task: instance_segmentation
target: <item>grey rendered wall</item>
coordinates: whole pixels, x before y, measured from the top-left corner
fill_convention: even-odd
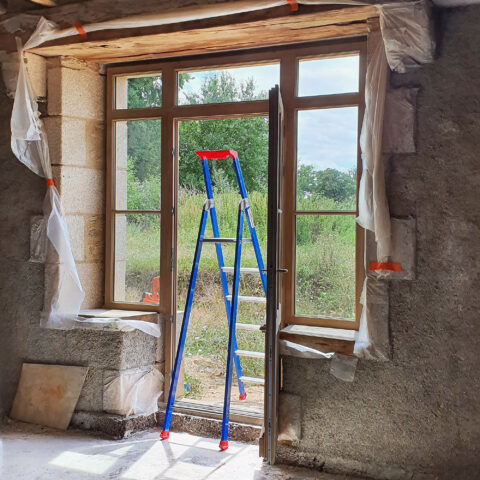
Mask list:
[[[45,191],[45,181],[28,170],[15,159],[10,149],[10,117],[12,102],[6,95],[0,78],[0,249],[2,261],[0,268],[0,419],[9,412],[11,400],[15,392],[22,361],[26,354],[26,345],[31,327],[39,322],[38,312],[43,308],[43,264],[28,263],[29,253],[30,217],[35,214],[40,214],[42,202]]]
[[[283,450],[283,460],[310,463],[325,470],[355,472],[376,478],[401,479],[431,478],[469,480],[480,479],[480,383],[479,379],[480,325],[480,212],[478,205],[480,193],[480,6],[443,11],[437,61],[411,77],[393,76],[393,87],[419,85],[417,120],[417,153],[413,155],[396,155],[391,157],[387,173],[392,216],[416,215],[417,263],[415,280],[391,282],[389,319],[393,360],[385,363],[359,361],[354,383],[344,383],[328,373],[329,365],[323,362],[286,358],[284,366],[286,392],[301,395],[303,412],[302,428],[303,436],[297,449]]]

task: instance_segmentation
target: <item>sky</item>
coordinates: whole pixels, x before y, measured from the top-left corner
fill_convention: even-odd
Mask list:
[[[343,171],[356,167],[357,157],[357,107],[299,111],[297,119],[298,127],[297,153],[299,165],[312,165],[317,170],[333,168]],[[299,61],[299,75],[298,96],[307,96],[354,92],[358,91],[359,67],[358,55],[344,57],[321,59],[307,59]],[[207,76],[217,74],[222,71],[228,71],[239,83],[253,77],[256,84],[256,92],[266,92],[279,82],[279,64],[267,65],[251,66],[211,71],[189,72],[193,77],[185,86],[187,93],[199,92],[202,83]],[[179,103],[184,104],[185,96],[179,91]]]

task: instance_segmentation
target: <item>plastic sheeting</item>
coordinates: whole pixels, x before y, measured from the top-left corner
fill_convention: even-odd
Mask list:
[[[19,44],[19,54],[20,58],[18,79],[11,120],[11,148],[16,157],[28,168],[38,175],[47,179],[48,186],[43,205],[43,212],[45,220],[45,231],[58,256],[58,287],[49,305],[44,305],[44,317],[41,324],[51,327],[61,327],[68,326],[78,315],[84,294],[77,272],[70,245],[67,227],[58,192],[53,183],[51,165],[47,138],[36,100],[32,91],[23,57],[23,51]],[[47,248],[40,234],[35,250],[39,256],[43,255],[42,249]]]
[[[148,415],[158,412],[158,400],[163,392],[164,378],[162,374],[154,367],[141,367],[123,371],[110,370],[104,372],[103,408],[105,412],[126,416],[143,414]]]

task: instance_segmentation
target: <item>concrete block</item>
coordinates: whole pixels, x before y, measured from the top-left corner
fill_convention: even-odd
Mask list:
[[[387,92],[385,104],[383,140],[383,151],[387,153],[415,153],[415,123],[416,101],[418,89],[414,88],[399,88]]]
[[[84,240],[85,234],[84,217],[79,215],[66,215],[66,221],[73,255],[75,261],[85,261],[85,244]]]
[[[75,409],[77,411],[86,411],[99,412],[103,411],[103,370],[95,367],[90,367],[89,369]]]
[[[105,412],[125,416],[142,414],[147,415],[154,413],[158,410],[158,398],[163,391],[163,375],[153,366],[118,371],[116,370],[107,370],[104,372],[103,397],[103,408]]]
[[[52,166],[54,180],[59,190],[64,210],[66,214],[74,214],[78,213],[89,214],[104,214],[104,199],[105,195],[104,172],[88,168],[81,168],[70,166]]]
[[[87,215],[84,217],[85,221],[85,236],[84,240],[85,244],[85,261],[90,262],[104,262],[105,240],[105,215]]]
[[[86,167],[103,170],[105,166],[104,126],[102,122],[62,116],[51,116],[43,118],[47,134],[51,159],[53,165],[68,165]]]
[[[85,298],[82,304],[82,309],[97,308],[102,307],[104,303],[104,263],[77,263],[77,270],[81,284],[85,293]]]
[[[63,67],[48,68],[48,115],[59,115],[103,121],[104,111],[105,82],[104,77],[89,68],[81,69],[74,69]]]
[[[414,280],[416,275],[416,220],[412,218],[403,219],[391,218],[392,236],[392,261],[400,263],[403,271],[402,273],[384,272],[378,274],[378,278],[392,280]]]

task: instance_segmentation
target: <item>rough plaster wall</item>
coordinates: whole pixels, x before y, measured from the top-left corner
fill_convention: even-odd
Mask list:
[[[28,263],[29,254],[30,216],[36,214],[40,214],[45,188],[44,180],[32,173],[16,160],[10,150],[10,115],[13,102],[7,98],[3,84],[0,79],[0,250],[2,257],[2,265],[0,270],[0,420],[9,410],[11,400],[15,392],[22,360],[26,353],[26,340],[31,325],[38,324],[38,314],[43,304],[43,264]]]
[[[419,472],[437,475],[440,479],[473,480],[480,476],[480,382],[478,373],[480,344],[478,315],[480,310],[480,215],[478,207],[480,187],[480,59],[477,52],[480,39],[480,6],[444,12],[438,60],[412,77],[393,77],[394,86],[420,86],[417,117],[417,155],[392,156],[388,173],[389,196],[392,214],[400,216],[415,215],[417,219],[417,276],[415,281],[390,282],[390,327],[394,360],[383,363],[359,361],[354,384],[341,382],[328,373],[328,363],[290,358],[285,361],[285,391],[302,395],[303,420],[302,427],[303,436],[298,451],[289,453],[291,460],[304,459],[327,470],[345,470],[381,478],[426,478],[410,473]]]

